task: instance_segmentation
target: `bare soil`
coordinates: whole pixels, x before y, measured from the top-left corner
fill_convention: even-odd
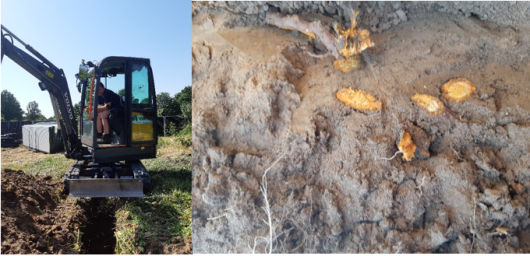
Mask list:
[[[260,188],[265,171],[282,153],[286,153],[266,175],[273,233],[273,253],[431,253],[529,253],[530,163],[530,29],[515,25],[509,26],[486,22],[476,17],[435,12],[419,14],[413,19],[371,36],[376,46],[363,52],[364,68],[348,73],[333,69],[333,58],[315,59],[303,51],[322,51],[321,47],[304,35],[254,22],[250,15],[221,10],[197,13],[193,19],[192,36],[193,78],[193,237],[194,253],[234,253],[267,252],[269,233],[268,217],[263,208],[267,206]],[[383,102],[382,111],[374,113],[361,113],[338,101],[335,96],[337,90],[348,87],[363,90]],[[448,101],[442,96],[441,87],[449,79],[463,77],[473,82],[477,89],[472,97],[461,102]],[[414,142],[425,149],[429,157],[406,162],[399,156],[387,161],[396,151],[402,129],[411,133]],[[428,115],[410,100],[416,93],[432,95],[446,105],[441,115]]]
[[[71,254],[77,253],[72,246],[76,239],[75,231],[87,221],[81,209],[76,208],[72,201],[67,201],[59,206],[57,203],[65,196],[60,194],[62,185],[52,180],[50,176],[32,176],[20,171],[6,169],[2,171],[1,194],[1,253],[6,254],[20,254],[53,253]]]

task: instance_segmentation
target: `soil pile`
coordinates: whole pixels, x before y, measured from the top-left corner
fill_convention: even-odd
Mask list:
[[[18,254],[55,253],[70,254],[77,253],[73,245],[77,238],[76,231],[81,223],[85,223],[85,219],[80,210],[73,207],[73,203],[63,203],[59,208],[57,204],[61,199],[61,193],[62,184],[52,180],[50,176],[33,176],[21,171],[3,169],[1,179],[1,254]]]
[[[366,67],[346,74],[333,68],[333,58],[315,59],[304,53],[316,47],[306,36],[268,26],[232,27],[228,21],[245,20],[247,16],[220,11],[196,14],[193,23],[193,244],[195,253],[231,253],[268,252],[271,244],[273,252],[318,253],[356,252],[371,253],[420,252],[501,253],[528,252],[528,240],[530,197],[530,69],[530,31],[523,27],[510,27],[484,22],[473,16],[429,13],[371,37],[376,45],[361,53]],[[335,96],[340,89],[349,87],[366,92],[382,103],[381,111],[370,113],[359,112],[337,100]],[[444,98],[441,88],[449,80],[462,77],[469,79],[476,87],[475,93],[460,103]],[[425,94],[439,99],[444,104],[443,113],[430,116],[410,100],[415,94]],[[419,151],[411,161],[404,161],[401,154],[390,160],[397,150],[403,129],[408,132]],[[265,172],[281,155],[280,160],[264,176]]]

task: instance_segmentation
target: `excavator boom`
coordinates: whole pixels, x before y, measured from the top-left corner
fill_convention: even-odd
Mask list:
[[[83,157],[81,143],[78,136],[77,121],[75,116],[71,97],[66,78],[62,69],[59,69],[38,52],[29,45],[25,43],[8,30],[2,25],[2,35],[1,58],[3,62],[4,54],[40,81],[39,86],[43,91],[45,90],[49,93],[55,115],[65,148],[67,158],[71,158],[81,160]],[[13,39],[19,41],[31,53],[35,56],[40,59],[40,61],[14,45]],[[7,39],[9,36],[12,40]]]

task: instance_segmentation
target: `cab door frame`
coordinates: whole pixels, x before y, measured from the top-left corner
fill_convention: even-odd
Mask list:
[[[131,147],[146,145],[156,145],[158,136],[157,131],[157,116],[156,93],[154,83],[153,74],[149,59],[135,58],[131,58],[128,62],[127,66],[127,70],[126,81],[127,87],[126,91],[128,100],[127,104],[126,104],[128,108],[127,113],[128,122],[127,123],[129,130],[128,138],[129,144],[128,146],[133,146]],[[153,105],[149,109],[145,108],[140,108],[136,107],[132,104],[133,94],[133,83],[132,72],[133,74],[132,66],[135,64],[140,64],[147,68],[148,74],[148,84],[149,96]],[[152,122],[153,140],[139,141],[135,141],[133,134],[134,133],[133,126],[133,112],[141,113],[144,117]]]

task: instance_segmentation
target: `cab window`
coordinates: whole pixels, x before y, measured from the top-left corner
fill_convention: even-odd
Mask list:
[[[148,67],[142,64],[134,63],[132,66],[131,80],[132,84],[132,99],[131,103],[133,108],[140,108],[147,109],[152,108],[153,103],[150,91],[149,82],[149,76]]]

